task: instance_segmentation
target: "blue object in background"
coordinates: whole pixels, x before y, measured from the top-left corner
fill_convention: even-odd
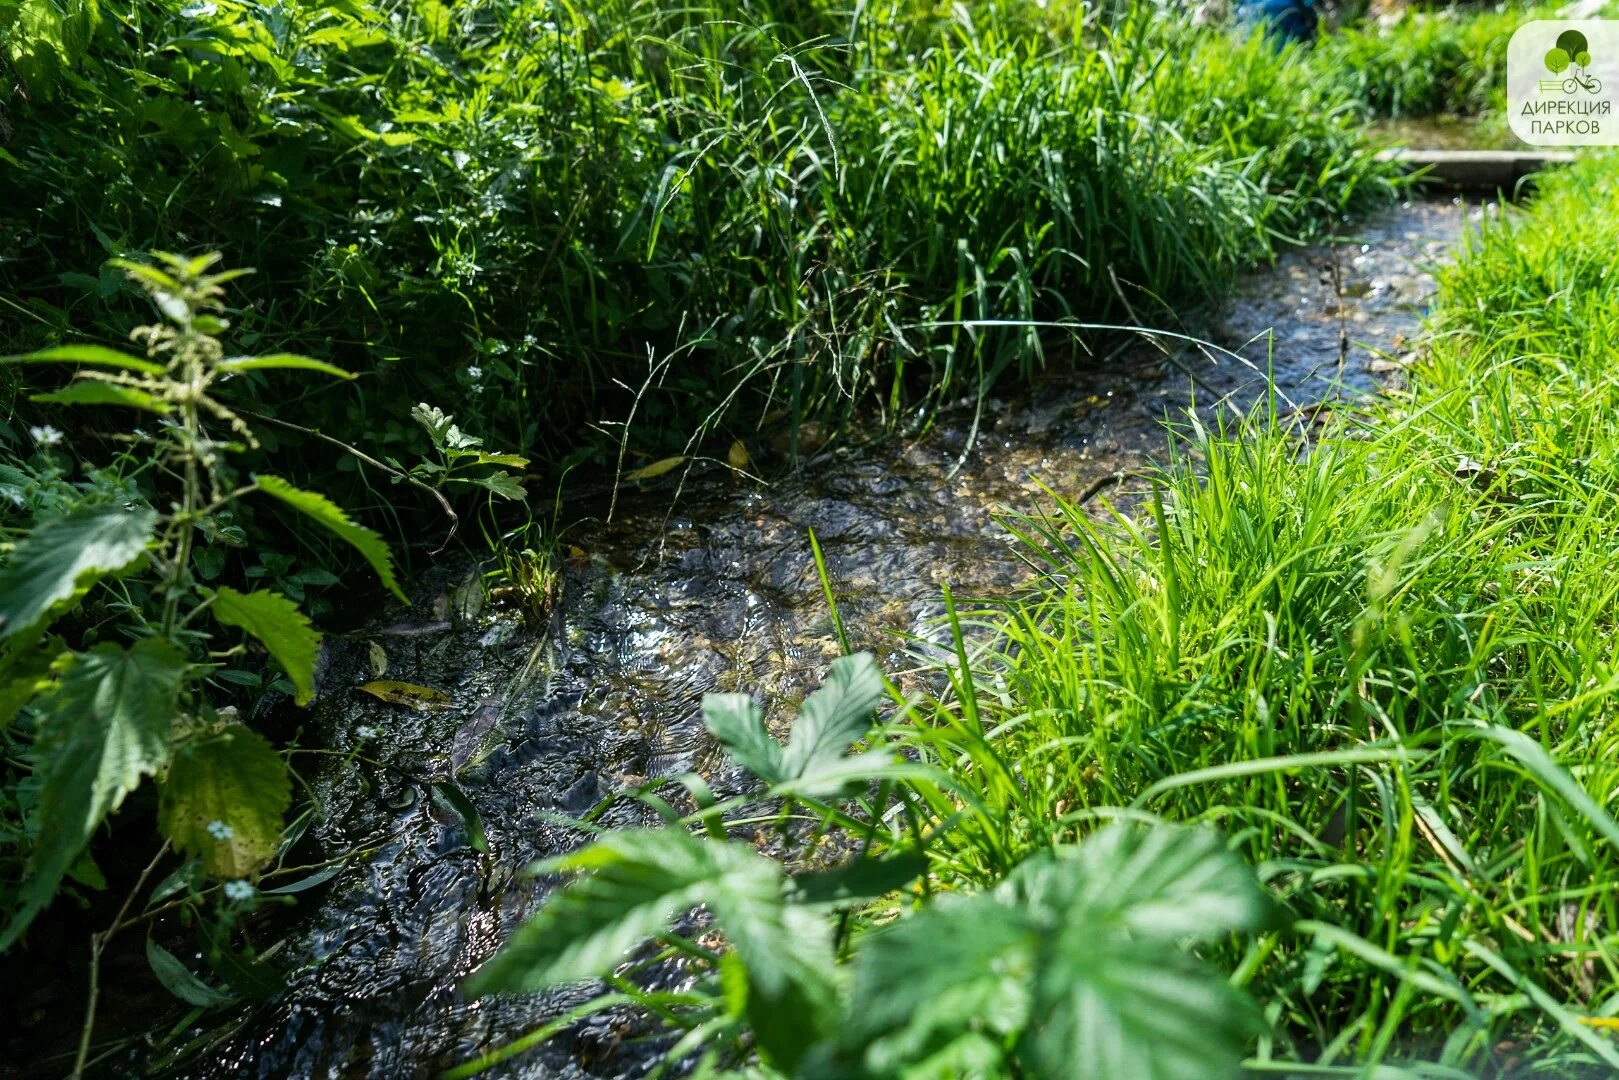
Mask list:
[[[1311,0],[1240,0],[1238,7],[1238,22],[1260,28],[1269,33],[1288,41],[1313,42],[1316,38],[1319,19]]]

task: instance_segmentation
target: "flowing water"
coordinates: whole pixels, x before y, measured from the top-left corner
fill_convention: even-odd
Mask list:
[[[480,591],[447,574],[417,610],[330,644],[318,703],[302,743],[342,749],[359,741],[376,764],[311,771],[328,812],[305,841],[314,861],[363,847],[308,899],[273,959],[290,973],[287,992],[203,1034],[203,1048],[173,1071],[196,1077],[426,1077],[526,1032],[587,997],[577,990],[509,1000],[463,1001],[456,987],[543,898],[543,889],[519,872],[528,862],[576,847],[587,835],[569,822],[608,796],[651,779],[696,770],[723,796],[741,790],[703,733],[699,701],[706,690],[759,690],[779,717],[816,683],[838,647],[806,538],[816,530],[850,631],[902,679],[908,655],[900,633],[927,634],[942,584],[963,595],[1002,595],[1025,575],[995,513],[1039,508],[1042,483],[1068,495],[1127,496],[1166,441],[1162,421],[1195,410],[1204,421],[1259,401],[1272,370],[1280,409],[1308,411],[1399,376],[1434,284],[1428,271],[1479,211],[1441,200],[1411,202],[1359,228],[1354,240],[1299,250],[1241,284],[1233,300],[1179,332],[1203,334],[1241,357],[1169,340],[1137,341],[1121,354],[1058,367],[1022,396],[985,402],[975,435],[972,408],[953,413],[921,441],[823,452],[792,478],[766,487],[717,466],[694,469],[670,509],[674,483],[618,501],[611,523],[589,519],[571,531],[561,600],[542,627],[479,605]],[[577,1077],[643,1076],[657,1049],[634,1015],[614,1013],[579,1025],[490,1075]],[[443,689],[449,710],[417,714],[355,691],[385,663],[386,677]],[[452,777],[477,809],[487,834],[487,854],[473,849],[461,821],[431,785]],[[641,820],[639,805],[625,799],[602,816],[613,825]]]

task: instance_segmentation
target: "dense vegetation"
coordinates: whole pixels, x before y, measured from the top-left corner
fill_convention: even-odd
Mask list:
[[[0,583],[0,943],[19,950],[75,900],[98,917],[91,951],[167,912],[196,928],[202,975],[153,940],[146,952],[158,980],[199,1012],[280,986],[244,929],[301,885],[286,856],[320,808],[289,762],[359,753],[296,745],[285,715],[314,694],[320,619],[372,579],[404,598],[384,536],[444,509],[498,538],[533,479],[550,487],[581,463],[654,477],[702,450],[787,431],[772,468],[788,464],[807,425],[923,430],[937,408],[1037,370],[1088,330],[1215,297],[1233,274],[1394,195],[1399,185],[1361,132],[1368,116],[1487,109],[1515,13],[1411,14],[1384,30],[1351,29],[1311,51],[1189,24],[1145,4],[780,0],[672,7],[650,3],[112,3],[0,2],[0,395],[0,490],[10,505]],[[936,698],[902,699],[865,656],[841,660],[781,743],[744,697],[710,698],[708,729],[767,794],[676,814],[665,831],[612,834],[547,869],[579,873],[468,989],[511,992],[596,976],[683,1032],[670,1055],[797,1076],[1060,1075],[1161,1076],[1342,1071],[1422,1058],[1419,1076],[1619,1068],[1601,1020],[1612,1010],[1612,856],[1608,546],[1616,390],[1603,362],[1619,313],[1609,274],[1619,188],[1598,161],[1555,180],[1523,222],[1493,225],[1446,280],[1427,355],[1410,391],[1310,441],[1266,411],[1237,432],[1188,431],[1149,503],[1102,525],[1056,496],[1050,517],[1010,523],[1043,573],[1032,592],[951,623],[959,649]],[[678,957],[697,977],[678,995],[642,991],[634,970]],[[782,826],[786,870],[736,839],[764,819]],[[706,903],[725,948],[680,934],[670,916]]]

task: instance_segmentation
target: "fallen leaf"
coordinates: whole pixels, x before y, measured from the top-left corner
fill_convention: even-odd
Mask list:
[[[397,681],[371,681],[361,685],[359,689],[385,702],[422,711],[441,711],[450,708],[450,696],[438,689]]]
[[[675,469],[686,461],[686,456],[675,456],[662,459],[629,473],[625,479],[631,481],[639,481],[651,479],[661,476]]]
[[[740,471],[747,469],[750,463],[750,456],[744,443],[740,440],[734,440],[730,447],[727,458],[729,464],[732,469]]]
[[[368,652],[370,670],[374,679],[379,679],[387,674],[389,663],[387,654],[380,644],[373,641],[369,643]]]

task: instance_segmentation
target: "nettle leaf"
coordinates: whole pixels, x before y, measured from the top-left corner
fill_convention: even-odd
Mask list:
[[[213,877],[248,877],[271,858],[281,837],[284,814],[291,802],[291,781],[285,762],[266,739],[240,724],[232,724],[180,746],[160,786],[159,827],[179,851],[200,857],[204,869]]]
[[[884,694],[883,678],[871,654],[862,652],[832,662],[825,683],[804,701],[785,747],[765,730],[762,713],[746,694],[707,694],[703,700],[704,722],[716,739],[749,771],[771,786],[794,784],[809,794],[832,794],[845,788],[847,781],[839,780],[829,786],[815,782],[818,777],[843,770],[848,747],[869,730],[873,712]]]
[[[784,775],[782,746],[765,729],[762,711],[749,695],[744,693],[708,693],[702,698],[702,711],[706,727],[714,737],[740,765],[765,782],[774,784]]]
[[[228,587],[221,587],[214,595],[212,610],[219,623],[241,628],[260,641],[286,672],[295,689],[295,703],[301,706],[308,704],[314,693],[314,672],[322,636],[292,601],[276,592],[265,590],[244,594]]]
[[[31,629],[47,617],[53,607],[76,596],[104,575],[121,571],[143,556],[157,521],[157,513],[146,506],[127,509],[121,505],[103,505],[79,510],[48,522],[33,530],[0,569],[0,642]]]
[[[39,701],[38,775],[40,779],[39,827],[19,912],[0,937],[0,949],[7,948],[54,895],[63,874],[75,863],[96,829],[140,781],[167,761],[179,692],[188,666],[183,656],[165,641],[148,637],[126,651],[108,642],[74,658],[55,690]]]
[[[357,378],[354,374],[329,363],[305,356],[288,353],[279,353],[252,357],[234,357],[221,360],[215,365],[216,370],[229,373],[253,370],[308,370],[347,380]]]
[[[1206,940],[1229,933],[1255,931],[1271,924],[1278,910],[1249,867],[1226,848],[1218,835],[1208,830],[1165,825],[1148,828],[1120,824],[1104,828],[1077,846],[1067,846],[1021,864],[1000,887],[1010,900],[1044,917],[1070,920],[1081,917],[1089,923],[1120,929],[1137,938]]]
[[[1167,826],[1108,826],[1076,848],[1038,857],[1018,868],[999,889],[967,899],[945,898],[893,928],[867,937],[855,965],[854,988],[838,1049],[823,1053],[818,1076],[861,1071],[875,1076],[934,1075],[947,1063],[973,1059],[987,1072],[1079,1080],[1213,1078],[1238,1076],[1247,1039],[1260,1028],[1252,1000],[1182,950],[1181,942],[1264,926],[1274,908],[1249,869],[1207,831]],[[980,1059],[991,1046],[1002,1058],[987,1068]]]
[[[56,391],[31,395],[29,400],[46,403],[74,405],[100,405],[123,406],[164,415],[173,410],[170,404],[143,390],[89,379],[82,379]]]
[[[852,743],[869,731],[873,712],[885,692],[882,676],[871,653],[862,652],[836,660],[831,664],[824,684],[804,701],[792,730],[782,763],[789,776],[796,778],[808,777],[821,768],[838,764]]]
[[[356,523],[339,507],[321,494],[296,488],[284,479],[269,474],[255,477],[259,490],[283,502],[316,521],[356,548],[372,567],[385,587],[402,602],[409,603],[395,576],[391,555],[386,544],[377,533]]]
[[[162,376],[166,370],[164,366],[148,359],[137,357],[103,346],[88,344],[72,344],[56,346],[27,354],[0,357],[0,363],[72,363],[115,368]]]
[[[778,1066],[791,1066],[816,1035],[811,1017],[829,1015],[833,958],[829,931],[823,921],[785,903],[780,865],[744,845],[701,840],[679,829],[611,832],[597,843],[539,867],[546,872],[587,872],[561,890],[467,983],[468,993],[523,992],[599,977],[613,971],[637,945],[668,930],[674,919],[695,906],[705,905],[747,973],[747,1009],[763,1049]]]

